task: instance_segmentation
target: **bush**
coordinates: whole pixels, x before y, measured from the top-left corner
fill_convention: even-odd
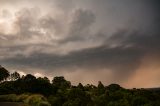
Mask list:
[[[45,97],[41,95],[30,95],[26,94],[18,95],[14,94],[11,94],[7,95],[0,95],[0,102],[22,102],[26,104],[29,104],[31,106],[51,106]]]
[[[14,94],[10,94],[8,95],[0,95],[0,102],[16,102],[17,100],[17,96]]]
[[[63,102],[62,103],[61,97],[57,97],[52,95],[53,96],[49,96],[48,100],[50,104],[51,103],[52,106],[62,106]]]
[[[45,97],[41,95],[32,95],[28,97],[24,102],[32,106],[50,106],[50,105]]]
[[[49,102],[43,101],[39,103],[38,102],[38,106],[51,106],[51,104],[47,103]]]
[[[17,102],[25,102],[25,100],[30,96],[27,94],[22,94],[17,97]]]
[[[148,104],[149,100],[148,101],[145,97],[137,96],[133,98],[132,103],[133,106],[139,106]]]

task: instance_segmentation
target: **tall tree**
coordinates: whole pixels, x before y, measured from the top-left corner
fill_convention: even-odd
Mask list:
[[[5,80],[10,76],[9,71],[4,68],[0,66],[0,82],[4,81]]]
[[[104,89],[104,86],[100,80],[98,83],[98,89]]]

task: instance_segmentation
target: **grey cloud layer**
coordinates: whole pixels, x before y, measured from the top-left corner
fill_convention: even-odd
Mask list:
[[[13,20],[13,28],[15,25],[16,29],[15,34],[6,34],[3,30],[1,33],[1,48],[6,47],[11,48],[9,49],[20,47],[25,47],[28,51],[28,48],[32,48],[36,46],[37,49],[33,49],[31,51],[37,50],[38,49],[41,50],[41,46],[42,44],[42,49],[44,48],[43,45],[46,45],[48,49],[53,49],[51,50],[46,50],[42,52],[46,52],[55,53],[57,52],[55,51],[62,52],[63,55],[63,49],[65,49],[65,45],[69,46],[73,44],[78,46],[78,45],[82,46],[79,48],[84,48],[84,43],[86,47],[91,46],[93,45],[89,44],[89,42],[87,46],[87,41],[89,37],[93,37],[92,36],[89,31],[90,29],[91,24],[94,22],[95,18],[94,14],[88,10],[78,9],[74,10],[72,14],[71,12],[71,17],[67,18],[66,16],[66,20],[59,18],[55,18],[51,15],[39,15],[40,10],[36,8],[26,9],[28,8],[23,8],[23,9],[15,13],[16,15],[15,20]],[[66,53],[74,50],[74,49],[66,47],[65,53],[66,51]],[[26,51],[22,50],[22,54],[27,51]],[[93,41],[90,42],[93,43]],[[64,21],[69,21],[67,22]],[[11,42],[9,43],[6,42]]]
[[[137,32],[132,33],[129,35],[124,36],[126,32],[125,33],[119,32],[111,37],[109,41],[114,40],[122,42],[118,46],[118,47],[111,48],[106,46],[105,44],[99,47],[80,50],[81,51],[72,52],[67,55],[66,55],[45,54],[36,52],[28,57],[20,56],[15,56],[17,57],[1,60],[4,62],[2,63],[10,64],[14,65],[18,67],[20,65],[27,67],[31,67],[36,68],[48,70],[47,72],[51,73],[55,71],[56,70],[66,69],[66,71],[70,71],[68,70],[73,67],[77,68],[88,69],[88,71],[92,72],[102,69],[107,69],[112,70],[112,73],[114,73],[114,77],[122,80],[127,78],[134,73],[134,70],[138,69],[141,64],[141,59],[143,59],[143,56],[151,51],[158,52],[160,52],[158,48],[159,48],[159,39],[157,39],[157,35],[153,36],[147,35],[149,36],[143,36],[143,34]],[[127,45],[132,45],[130,46],[125,46]]]

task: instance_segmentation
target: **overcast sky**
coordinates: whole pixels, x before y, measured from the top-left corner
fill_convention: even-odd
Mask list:
[[[46,76],[50,78],[56,76],[63,76],[74,84],[80,83],[86,84],[88,83],[97,84],[98,81],[102,81],[106,85],[113,83],[117,83],[127,88],[138,87],[160,87],[160,37],[160,4],[159,0],[0,0],[0,64],[11,71],[17,71],[21,73],[30,73],[39,76]]]

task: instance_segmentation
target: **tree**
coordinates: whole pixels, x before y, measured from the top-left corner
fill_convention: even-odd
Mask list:
[[[104,89],[104,86],[100,80],[98,83],[98,89]]]
[[[122,89],[120,85],[116,84],[110,84],[107,88],[108,90],[114,92],[118,90]]]
[[[18,79],[20,79],[20,74],[17,72],[15,72],[10,75],[12,81],[14,81]]]
[[[137,96],[133,98],[132,103],[133,106],[143,106],[148,103],[150,102],[147,100],[147,98],[139,96]]]
[[[54,93],[55,92],[53,87],[50,83],[48,78],[46,77],[42,78],[41,77],[37,78],[35,83],[34,84],[35,90],[36,88],[35,93],[39,93],[44,95],[47,96]]]
[[[0,66],[0,82],[4,81],[5,80],[10,76],[9,71],[4,68]]]
[[[66,79],[62,76],[58,77],[54,77],[53,81],[52,79],[52,84],[56,87],[63,89],[70,88],[71,87],[71,83],[69,81],[65,80]]]
[[[82,84],[80,82],[77,87],[80,89],[84,90],[84,88]]]
[[[67,93],[67,101],[69,101],[65,103],[65,106],[89,106],[87,104],[91,102],[91,98],[90,95],[85,92],[81,89],[77,88],[74,88],[70,89]]]
[[[37,79],[36,78],[36,77],[30,74],[28,74],[22,79],[27,82],[31,82]]]
[[[42,78],[47,82],[50,83],[50,80],[46,77]]]
[[[35,76],[34,76],[30,74],[26,74],[28,75],[24,76],[21,83],[23,88],[25,92],[30,92],[35,93],[36,91],[36,81],[37,81]]]
[[[105,88],[101,81],[99,81],[98,84],[97,88],[94,90],[95,95],[99,95],[99,96],[105,93]]]

